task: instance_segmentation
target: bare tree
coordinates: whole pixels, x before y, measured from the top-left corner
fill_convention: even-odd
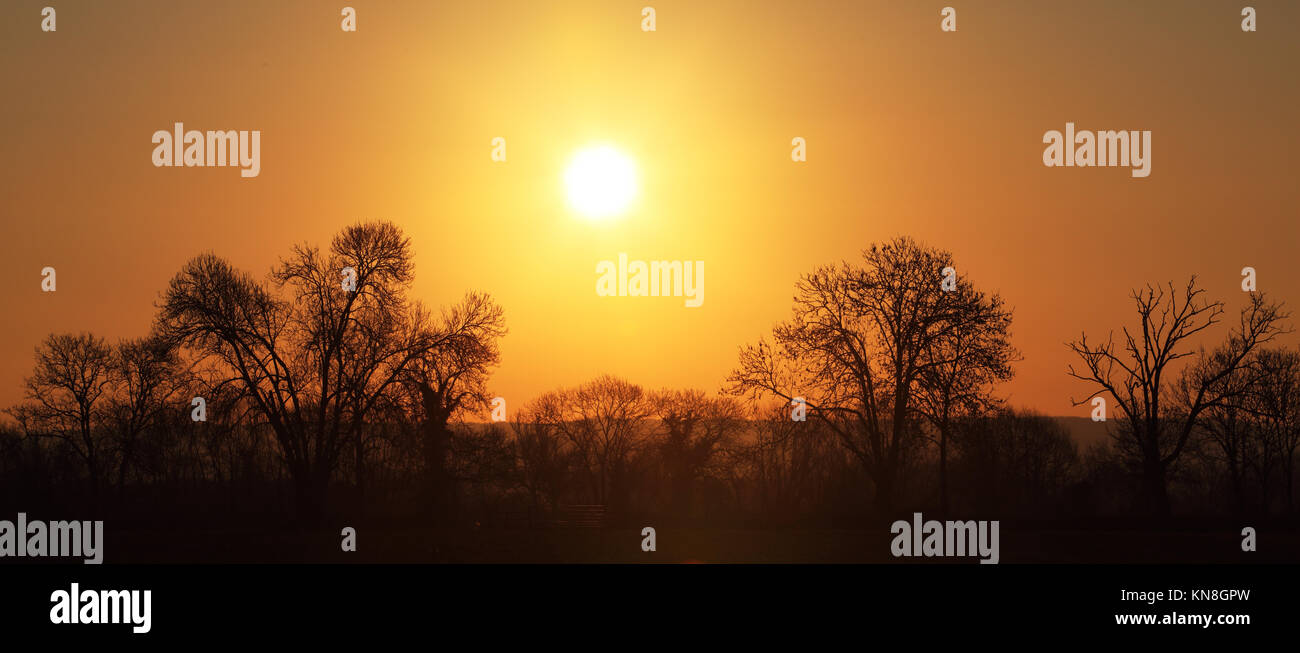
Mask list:
[[[423,415],[421,434],[429,506],[436,517],[445,515],[451,480],[447,459],[452,437],[449,421],[459,412],[485,408],[490,404],[486,384],[492,370],[500,361],[498,341],[507,334],[503,310],[485,293],[468,293],[461,302],[443,312],[440,319],[432,329],[434,345],[413,361],[402,380],[418,393]]]
[[[590,497],[597,503],[608,504],[626,473],[630,455],[640,443],[641,427],[651,411],[642,387],[621,379],[606,375],[574,388],[547,393],[530,403],[527,410],[536,421],[564,437],[569,444],[571,454],[585,475]]]
[[[1116,346],[1113,334],[1103,344],[1089,344],[1086,334],[1067,345],[1079,356],[1084,367],[1077,371],[1072,364],[1067,373],[1094,386],[1095,391],[1074,405],[1089,403],[1094,396],[1110,395],[1125,423],[1118,436],[1118,447],[1141,472],[1144,509],[1151,514],[1164,515],[1170,510],[1167,486],[1167,475],[1185,449],[1195,426],[1206,410],[1233,402],[1254,380],[1231,384],[1232,375],[1243,370],[1250,354],[1285,331],[1280,322],[1286,318],[1280,304],[1269,303],[1262,293],[1251,293],[1249,305],[1242,310],[1238,325],[1231,331],[1225,343],[1211,353],[1191,350],[1191,339],[1218,323],[1224,311],[1222,302],[1209,302],[1193,277],[1180,292],[1170,283],[1163,287],[1148,286],[1132,293],[1140,323],[1132,332],[1125,326],[1122,348]],[[1180,379],[1175,380],[1170,366],[1178,360],[1195,355],[1199,356]]]
[[[875,503],[882,512],[891,512],[905,457],[919,436],[914,398],[934,368],[951,359],[940,353],[957,330],[997,329],[1006,319],[1000,303],[979,293],[946,291],[941,287],[944,268],[954,265],[949,252],[925,247],[906,237],[863,251],[863,265],[825,266],[802,278],[796,287],[792,319],[773,328],[774,346],[763,341],[741,349],[739,368],[729,377],[731,392],[777,396],[788,403],[798,396],[805,399],[809,413],[833,431],[875,484]]]
[[[175,351],[169,343],[157,336],[121,341],[114,350],[112,376],[114,388],[106,412],[114,428],[118,458],[117,482],[119,493],[124,489],[129,468],[135,461],[139,439],[145,430],[157,424],[170,407],[169,400],[181,384]]]
[[[1300,445],[1300,351],[1283,348],[1261,349],[1255,358],[1259,380],[1252,397],[1258,415],[1265,449],[1277,456],[1282,475],[1282,486],[1288,513],[1295,513],[1294,471],[1296,450]]]
[[[295,481],[300,515],[313,522],[322,514],[328,486],[344,448],[350,441],[357,445],[359,474],[364,468],[364,447],[357,443],[366,416],[413,363],[437,343],[420,319],[421,312],[408,307],[405,296],[413,271],[409,240],[390,222],[355,224],[335,237],[327,254],[309,246],[298,246],[271,274],[278,289],[287,291],[288,299],[277,299],[270,289],[211,254],[192,259],[171,282],[160,309],[158,330],[174,342],[186,344],[207,357],[219,360],[244,387],[255,408],[273,429],[289,472]],[[355,288],[343,287],[347,270],[355,273]]]
[[[73,451],[86,467],[92,496],[96,496],[101,484],[102,467],[106,448],[104,431],[100,426],[104,401],[111,391],[114,361],[113,350],[103,339],[88,333],[77,334],[52,334],[36,349],[34,374],[26,380],[26,403],[9,411],[28,437],[51,437],[63,442]]]
[[[543,420],[529,408],[517,411],[511,426],[514,437],[514,451],[520,484],[529,496],[532,508],[536,510],[546,509],[557,510],[560,499],[569,487],[568,481],[572,460],[570,450],[565,447],[565,441],[553,426]]]
[[[1267,443],[1262,427],[1258,389],[1249,385],[1252,375],[1243,365],[1224,378],[1223,385],[1230,388],[1225,400],[1205,409],[1193,433],[1200,433],[1201,446],[1193,448],[1196,439],[1189,441],[1189,450],[1226,471],[1232,497],[1233,508],[1239,515],[1247,512],[1249,506],[1247,483],[1252,473],[1267,475]],[[1190,387],[1180,386],[1178,400],[1180,413],[1185,413]],[[1192,375],[1184,375],[1183,380],[1191,379]],[[1215,363],[1200,363],[1205,367]]]
[[[839,445],[831,431],[819,422],[796,422],[791,420],[789,407],[752,405],[751,424],[754,430],[754,442],[739,447],[731,458],[736,472],[742,475],[740,486],[752,486],[757,507],[764,518],[779,523],[788,523],[806,519],[812,511],[829,503],[825,493],[831,475],[839,468],[857,462],[847,462],[845,449]],[[737,496],[742,493],[741,487],[736,487]]]
[[[953,327],[930,341],[923,353],[924,364],[917,393],[917,410],[933,426],[939,459],[940,508],[946,512],[949,506],[948,473],[950,444],[955,420],[988,413],[999,409],[1001,401],[993,395],[993,386],[1012,377],[1011,363],[1019,356],[1010,343],[1009,334],[1012,315],[998,295],[986,296],[967,280],[951,292],[968,295],[956,304],[969,313],[961,317]]]
[[[670,505],[678,516],[687,517],[693,504],[695,484],[713,462],[722,448],[730,445],[745,425],[741,405],[730,397],[711,397],[699,390],[666,390],[652,394],[649,400],[653,413],[659,420],[663,431],[657,444],[667,474],[670,491]]]
[[[1035,512],[1051,508],[1067,484],[1076,478],[1080,470],[1078,450],[1065,428],[1056,420],[1029,410],[1002,407],[991,413],[961,419],[955,424],[954,441],[958,455],[956,476],[962,480],[964,490],[961,494],[968,502],[965,507],[984,510],[995,509],[1011,514],[1017,509]]]

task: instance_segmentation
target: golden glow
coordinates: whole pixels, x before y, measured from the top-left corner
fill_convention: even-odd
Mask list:
[[[565,172],[565,184],[570,205],[576,211],[589,218],[604,219],[624,213],[637,193],[636,169],[631,159],[610,146],[602,145],[581,149],[571,160]]]
[[[542,393],[612,373],[648,387],[720,389],[738,362],[738,351],[790,316],[794,283],[819,266],[859,258],[862,247],[903,234],[954,252],[959,282],[998,292],[1016,309],[1012,340],[1025,356],[1005,390],[1012,402],[1060,415],[1088,415],[1069,400],[1082,386],[1064,372],[1075,359],[1062,343],[1133,322],[1129,289],[1203,273],[1211,297],[1240,306],[1240,269],[1291,270],[1300,224],[1295,218],[1295,116],[1300,90],[1288,61],[1300,60],[1300,41],[1284,29],[1240,33],[1237,20],[1214,11],[1182,11],[1170,0],[1145,3],[1175,8],[1157,33],[1143,20],[1124,20],[1130,2],[1050,3],[1031,13],[1000,2],[953,33],[940,32],[938,10],[924,2],[758,3],[740,0],[626,4],[591,0],[434,2],[394,0],[362,16],[358,33],[345,33],[308,1],[231,0],[218,12],[206,3],[78,3],[77,47],[59,47],[61,36],[20,21],[0,21],[4,49],[32,56],[0,56],[0,96],[0,123],[9,125],[0,162],[0,194],[5,216],[0,256],[17,279],[0,289],[8,317],[0,352],[0,408],[21,401],[36,345],[49,333],[92,331],[111,340],[148,334],[159,293],[189,257],[211,250],[259,279],[297,243],[326,246],[343,227],[367,219],[390,219],[409,233],[417,257],[412,295],[433,308],[455,302],[469,289],[488,292],[505,308],[509,330],[490,388],[514,409]],[[1153,131],[1153,174],[1144,180],[1043,167],[1041,136],[1066,122]],[[152,167],[150,134],[177,121],[205,129],[261,129],[264,160],[259,178],[245,179],[228,169]],[[623,252],[632,260],[704,260],[708,269],[704,308],[686,308],[681,301],[599,297],[594,266]],[[565,170],[581,149],[605,144],[633,161],[638,192],[620,217],[584,218],[566,197]],[[1300,300],[1300,275],[1270,273],[1263,289],[1294,307]],[[638,8],[647,4],[672,13],[674,29],[640,32]],[[1300,2],[1271,3],[1270,24],[1300,24]],[[1107,36],[1061,47],[1058,24]],[[1115,237],[1096,247],[1078,246],[1079,225]],[[1248,230],[1225,223],[1243,197],[1250,197]],[[57,267],[58,292],[40,293],[38,272]],[[150,20],[149,48],[122,47]],[[489,157],[496,135],[508,139],[508,163]],[[1172,72],[1196,75],[1196,84],[1152,84]],[[330,21],[288,32],[283,26],[313,14]],[[808,161],[790,160],[794,137],[807,139]],[[1205,136],[1217,124],[1233,124],[1230,137]],[[1175,48],[1186,34],[1201,35],[1197,48]],[[70,142],[68,127],[94,123]],[[1111,44],[1137,44],[1141,58]]]

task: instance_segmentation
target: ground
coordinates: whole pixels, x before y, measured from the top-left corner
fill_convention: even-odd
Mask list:
[[[339,531],[268,531],[170,532],[132,531],[106,533],[105,561],[111,563],[644,563],[846,563],[937,562],[934,558],[901,559],[890,556],[891,534],[885,531],[855,530],[739,530],[663,527],[656,530],[656,552],[642,552],[640,529],[540,530],[479,528],[462,530],[357,528],[357,552],[341,552]],[[1241,552],[1241,536],[1228,529],[1159,532],[1136,530],[1024,530],[1003,527],[999,536],[1001,563],[1231,563],[1300,562],[1300,532],[1260,528],[1257,552]],[[975,558],[947,559],[967,564]]]

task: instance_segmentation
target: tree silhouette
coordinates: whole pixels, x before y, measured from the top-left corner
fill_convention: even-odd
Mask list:
[[[97,428],[105,401],[111,392],[114,370],[113,349],[101,338],[85,333],[81,334],[52,334],[36,349],[34,374],[26,380],[26,403],[8,410],[29,437],[52,437],[66,444],[83,462],[88,474],[91,496],[97,498],[101,484],[104,450],[108,446],[102,429]]]
[[[1190,339],[1218,323],[1224,311],[1222,302],[1209,302],[1193,276],[1180,293],[1171,282],[1163,287],[1148,286],[1132,293],[1140,322],[1134,332],[1125,327],[1123,348],[1117,350],[1113,334],[1103,343],[1090,345],[1086,335],[1067,345],[1080,357],[1084,368],[1077,372],[1072,364],[1067,373],[1096,387],[1095,391],[1074,405],[1083,405],[1098,395],[1110,394],[1125,424],[1117,436],[1121,452],[1140,470],[1143,487],[1143,507],[1149,514],[1166,515],[1170,509],[1167,486],[1168,473],[1186,448],[1194,428],[1206,410],[1230,404],[1258,382],[1257,372],[1246,365],[1251,353],[1285,331],[1280,322],[1287,317],[1279,304],[1268,302],[1262,293],[1251,293],[1249,304],[1241,312],[1239,322],[1221,346],[1212,352],[1190,350]],[[1197,358],[1179,380],[1172,379],[1171,363],[1197,354]],[[1233,382],[1238,373],[1248,373],[1250,377]]]
[[[558,507],[561,498],[569,488],[569,480],[574,456],[557,428],[543,420],[541,412],[534,412],[538,405],[535,401],[517,412],[510,426],[515,438],[513,445],[519,484],[528,495],[530,509],[535,511],[546,510],[554,512]]]
[[[825,266],[802,278],[797,285],[792,319],[773,328],[774,346],[763,341],[741,349],[740,366],[730,377],[732,392],[774,395],[788,401],[804,396],[810,414],[834,431],[842,445],[857,459],[875,485],[875,502],[882,512],[892,511],[903,459],[919,435],[915,409],[916,395],[942,375],[938,368],[953,361],[953,342],[998,343],[1009,319],[999,299],[976,292],[945,291],[941,286],[944,268],[953,265],[951,254],[902,237],[863,252],[863,265]]]
[[[831,501],[828,487],[838,469],[846,466],[846,453],[826,427],[819,422],[793,422],[788,405],[766,406],[751,406],[752,443],[740,446],[731,458],[733,483],[739,496],[752,492],[755,509],[772,523],[783,524],[805,521],[817,510],[826,511]]]
[[[1063,426],[1056,420],[1031,411],[1003,407],[989,413],[961,419],[954,424],[954,442],[960,468],[954,476],[961,479],[960,497],[966,509],[997,511],[1009,517],[1024,509],[1037,510],[1055,508],[1064,488],[1075,479],[1079,458],[1077,447]]]
[[[1011,363],[1019,357],[1008,338],[1012,315],[998,295],[987,296],[967,280],[952,291],[962,295],[956,305],[965,313],[950,328],[928,342],[923,353],[923,365],[916,395],[917,410],[933,426],[939,459],[938,475],[941,509],[946,512],[949,506],[948,470],[950,446],[955,421],[961,418],[990,413],[1002,404],[992,393],[993,386],[1012,377]]]
[[[650,414],[650,406],[644,391],[640,386],[606,374],[578,387],[549,392],[531,402],[526,411],[539,424],[549,431],[558,434],[568,442],[572,456],[585,476],[589,496],[593,502],[608,505],[613,494],[611,488],[620,489],[626,473],[630,455],[641,442],[640,428]]]
[[[657,441],[660,456],[668,478],[669,490],[669,504],[674,514],[683,517],[688,516],[694,501],[695,484],[723,447],[731,443],[744,426],[743,411],[739,403],[729,397],[711,397],[699,390],[663,390],[652,395],[649,400],[653,413],[659,420],[663,433]]]
[[[1224,386],[1231,386],[1231,391],[1225,394],[1232,398],[1207,408],[1197,426],[1197,430],[1209,446],[1207,451],[1202,452],[1202,457],[1215,457],[1226,469],[1235,510],[1240,515],[1247,511],[1247,498],[1246,483],[1252,470],[1259,472],[1265,441],[1258,423],[1252,413],[1256,408],[1251,400],[1251,388],[1247,386],[1248,376],[1244,368],[1239,368],[1223,379]],[[1187,394],[1186,389],[1179,388],[1183,391],[1180,398],[1185,405]]]
[[[444,311],[432,331],[433,345],[413,361],[401,380],[418,393],[423,416],[421,431],[428,506],[435,517],[445,517],[452,479],[447,460],[452,436],[449,422],[458,411],[487,408],[489,401],[486,385],[490,372],[500,361],[498,342],[507,332],[503,310],[485,293],[468,293],[460,303]]]
[[[1294,471],[1296,450],[1300,445],[1300,353],[1294,349],[1280,348],[1260,349],[1253,363],[1258,371],[1259,384],[1251,393],[1250,401],[1254,408],[1253,413],[1257,415],[1264,448],[1276,456],[1282,475],[1282,489],[1285,496],[1286,508],[1289,513],[1295,513]],[[1268,480],[1266,476],[1260,480],[1266,488]]]
[[[156,425],[173,406],[168,403],[184,382],[175,351],[168,341],[155,336],[120,341],[114,351],[112,377],[115,388],[107,408],[108,418],[115,432],[118,457],[117,483],[119,492],[124,489],[129,468],[135,461],[140,438],[146,430]]]
[[[309,522],[321,518],[328,486],[346,444],[354,443],[358,475],[364,471],[364,443],[360,440],[363,421],[410,366],[438,343],[422,320],[422,311],[408,307],[405,294],[413,276],[409,240],[390,222],[352,225],[335,237],[327,254],[312,246],[300,245],[270,275],[278,290],[288,291],[285,299],[276,298],[271,289],[208,253],[188,262],[166,290],[158,319],[158,331],[174,342],[188,345],[202,356],[218,360],[243,387],[260,414],[272,427],[295,485],[300,516]],[[345,267],[355,271],[355,289],[343,287]]]

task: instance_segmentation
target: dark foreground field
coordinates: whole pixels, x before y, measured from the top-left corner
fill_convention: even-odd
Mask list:
[[[430,529],[357,529],[357,552],[342,553],[338,531],[214,531],[164,532],[126,531],[106,533],[105,559],[106,563],[843,563],[942,562],[974,563],[976,558],[893,558],[890,553],[891,534],[884,530],[738,530],[658,527],[656,552],[642,552],[640,529],[471,529],[454,531]],[[1238,533],[1225,529],[1193,529],[1156,532],[1136,530],[1021,530],[1003,527],[1000,538],[1000,563],[1300,563],[1300,532],[1260,528],[1258,551],[1251,553],[1242,552]]]

